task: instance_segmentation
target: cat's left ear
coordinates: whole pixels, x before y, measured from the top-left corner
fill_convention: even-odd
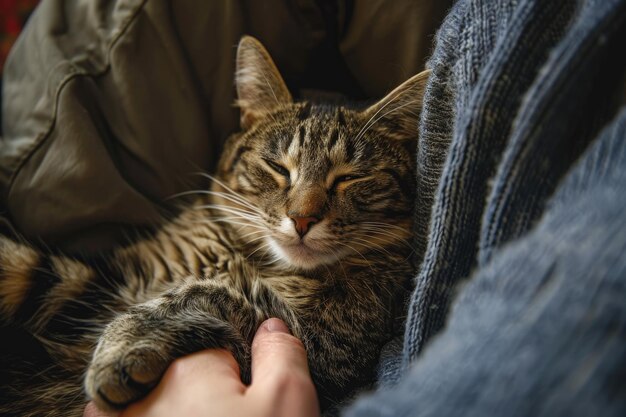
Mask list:
[[[239,42],[236,61],[236,87],[238,96],[237,103],[241,110],[241,126],[244,130],[249,128],[253,123],[265,114],[273,110],[278,106],[292,102],[292,97],[276,66],[267,51],[259,41],[250,36],[244,36]]]
[[[422,108],[423,98],[426,84],[432,70],[425,70],[412,77],[396,88],[381,100],[368,108],[363,112],[364,124],[364,129],[369,129],[368,125],[386,129],[385,136],[397,140],[416,140],[418,135],[419,116]]]

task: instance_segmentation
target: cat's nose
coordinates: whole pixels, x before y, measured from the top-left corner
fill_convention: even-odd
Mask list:
[[[294,224],[295,228],[297,232],[301,238],[305,236],[312,226],[320,220],[318,217],[302,217],[290,215],[290,217]]]

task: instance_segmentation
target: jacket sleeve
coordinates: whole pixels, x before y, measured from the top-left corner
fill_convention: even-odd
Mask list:
[[[12,221],[25,236],[41,238],[50,243],[99,248],[106,245],[125,224],[145,225],[158,220],[161,214],[161,201],[181,188],[183,180],[195,171],[209,168],[216,152],[219,129],[209,129],[209,104],[198,88],[197,75],[187,63],[185,52],[165,2],[125,1],[64,2],[44,1],[35,11],[9,57],[4,74],[3,110],[4,136],[0,150],[0,181],[2,201]],[[227,105],[214,117],[220,119],[223,130],[231,128],[235,119],[234,110]],[[225,103],[233,101],[228,88],[213,94],[221,94]],[[219,85],[232,85],[229,77],[219,81]],[[216,45],[206,53],[221,53]],[[215,78],[227,73],[216,68]]]

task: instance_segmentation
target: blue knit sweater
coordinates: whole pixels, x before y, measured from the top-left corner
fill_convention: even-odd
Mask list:
[[[460,0],[440,28],[430,66],[433,70],[426,95],[418,157],[420,168],[416,247],[422,262],[408,314],[404,341],[387,346],[380,369],[381,387],[345,411],[346,416],[565,416],[626,416],[626,114],[625,99],[626,37],[626,0]]]

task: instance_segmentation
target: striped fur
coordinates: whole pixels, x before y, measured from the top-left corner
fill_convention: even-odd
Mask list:
[[[224,347],[232,351],[240,364],[243,378],[249,378],[250,340],[261,321],[269,317],[281,317],[304,343],[323,407],[370,381],[381,345],[392,336],[414,269],[410,244],[415,184],[414,147],[425,74],[416,75],[378,103],[366,108],[294,101],[263,46],[246,36],[238,46],[238,89],[243,131],[229,138],[210,189],[197,191],[196,200],[152,236],[93,258],[79,258],[38,251],[25,244],[0,237],[0,313],[3,322],[26,329],[45,347],[53,365],[11,382],[9,400],[0,405],[0,414],[80,416],[87,397],[95,400],[101,407],[120,408],[147,394],[173,359],[207,347]]]

